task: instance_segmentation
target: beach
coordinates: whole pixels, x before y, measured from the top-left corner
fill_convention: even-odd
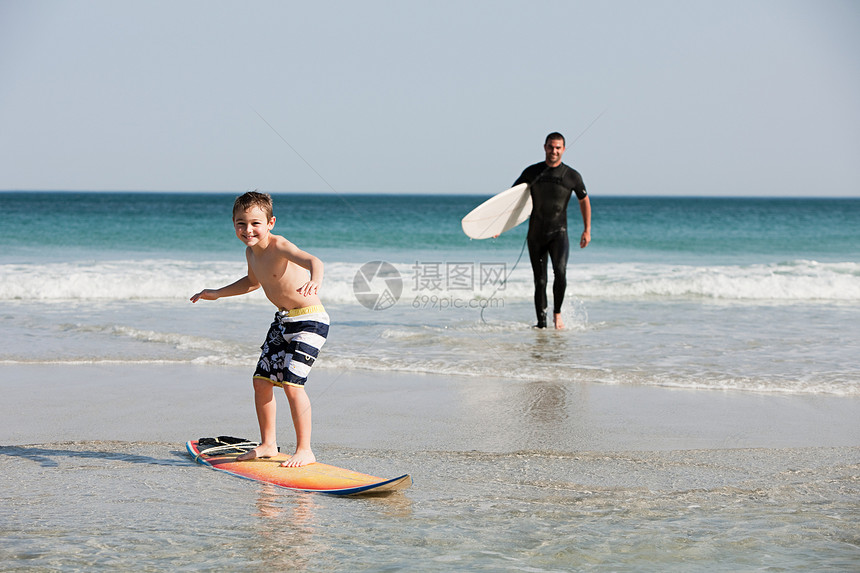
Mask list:
[[[320,570],[645,570],[857,569],[860,490],[860,399],[828,396],[768,395],[744,392],[479,379],[422,374],[319,370],[308,388],[314,408],[314,445],[318,460],[386,477],[410,472],[413,488],[386,497],[350,500],[290,492],[238,479],[196,464],[184,451],[185,440],[223,434],[257,438],[248,370],[239,367],[107,364],[0,366],[3,486],[1,517],[5,542],[0,555],[9,570],[157,570],[180,561],[186,570],[229,569],[239,561],[244,570],[263,570],[273,566]],[[292,448],[292,431],[284,397],[279,396],[281,447]]]
[[[309,571],[649,571],[859,570],[860,566],[860,301],[860,200],[594,198],[593,244],[571,253],[561,332],[534,329],[533,282],[524,247],[525,225],[488,241],[469,241],[458,220],[482,200],[478,197],[276,195],[277,231],[326,262],[321,297],[333,324],[306,386],[313,405],[313,450],[320,461],[386,478],[410,473],[412,488],[384,497],[348,498],[293,492],[229,476],[196,463],[183,448],[187,440],[220,435],[259,439],[250,377],[274,309],[261,293],[191,304],[192,293],[233,282],[245,272],[242,250],[226,218],[234,197],[223,193],[0,193],[0,208],[14,221],[38,212],[50,232],[39,250],[11,225],[0,227],[0,537],[0,561],[8,571],[304,570]],[[280,394],[278,424],[281,448],[295,447],[286,398]],[[384,261],[394,270],[384,277],[373,274]]]
[[[732,391],[701,391],[667,388],[461,378],[423,374],[319,370],[308,390],[315,411],[314,441],[364,449],[393,447],[416,451],[435,450],[499,452],[535,451],[598,452],[757,448],[860,447],[860,399],[828,396],[767,395]],[[248,369],[206,366],[102,364],[62,365],[0,366],[4,396],[2,431],[5,445],[75,441],[136,441],[181,443],[198,437],[231,433],[254,439],[258,436]],[[288,413],[283,411],[284,441],[291,441]]]

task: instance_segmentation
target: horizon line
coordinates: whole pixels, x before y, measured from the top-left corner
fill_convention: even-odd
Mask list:
[[[811,200],[834,199],[860,199],[860,195],[821,195],[813,197],[806,195],[746,195],[678,194],[637,194],[615,193],[601,193],[595,197],[635,198],[703,198],[728,199],[807,199]],[[85,193],[96,194],[100,193],[161,194],[239,195],[251,189],[240,191],[214,190],[170,190],[114,189],[110,190],[78,189],[0,189],[0,194],[35,193]],[[348,195],[353,196],[420,196],[427,197],[431,196],[442,197],[491,197],[499,193],[436,193],[403,191],[399,192],[367,192],[363,191],[341,192],[328,190],[318,191],[276,190],[259,190],[273,195],[282,194],[296,194],[338,196]]]

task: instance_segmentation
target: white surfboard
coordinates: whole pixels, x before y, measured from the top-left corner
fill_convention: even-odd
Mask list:
[[[497,236],[517,226],[529,218],[532,208],[532,202],[527,183],[522,183],[492,197],[475,208],[461,220],[461,225],[466,235],[474,239],[483,239]]]

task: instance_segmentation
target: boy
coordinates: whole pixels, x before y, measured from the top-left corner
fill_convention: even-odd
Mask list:
[[[277,454],[275,386],[283,387],[287,396],[296,435],[296,448],[293,456],[280,465],[284,467],[298,467],[316,462],[310,445],[311,427],[311,405],[304,388],[308,374],[328,334],[329,318],[317,294],[323,278],[323,263],[316,257],[301,250],[285,238],[271,233],[275,223],[271,197],[267,194],[248,192],[237,198],[233,208],[233,222],[236,235],[246,246],[247,275],[232,284],[214,290],[206,289],[190,297],[192,303],[249,293],[262,286],[267,298],[279,309],[269,330],[253,379],[256,409],[262,441],[257,448],[240,456],[238,460],[273,457]]]

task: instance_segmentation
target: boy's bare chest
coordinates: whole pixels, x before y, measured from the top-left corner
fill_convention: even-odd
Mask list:
[[[262,256],[252,257],[249,261],[252,269],[258,280],[268,282],[284,280],[290,274],[291,268],[290,262],[282,257],[262,255]]]

